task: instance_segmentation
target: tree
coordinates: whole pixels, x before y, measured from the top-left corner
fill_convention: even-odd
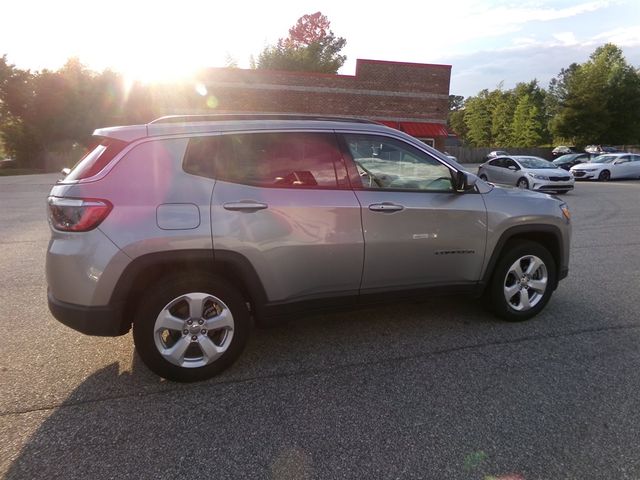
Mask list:
[[[319,12],[300,17],[296,24],[289,30],[289,37],[279,39],[276,45],[266,47],[260,54],[256,63],[256,68],[263,69],[317,72],[324,73],[336,73],[346,60],[346,56],[339,53],[346,46],[346,40],[341,37],[336,37],[330,29],[330,22],[327,17]]]
[[[104,125],[113,124],[113,120],[121,117],[124,103],[124,95],[121,76],[109,71],[98,74],[87,69],[76,59],[72,58],[58,71],[45,70],[33,73],[15,68],[3,56],[0,60],[0,133],[6,150],[24,168],[57,168],[53,158],[63,159],[67,165],[76,159],[69,153],[76,155],[77,145],[87,143],[94,129]]]
[[[533,100],[527,93],[519,99],[514,113],[512,131],[512,140],[510,146],[517,147],[534,147],[540,145],[543,139],[543,124],[540,120],[540,110],[535,104]]]
[[[576,144],[596,143],[601,144],[614,144],[637,143],[640,139],[640,73],[628,64],[620,48],[612,44],[607,44],[596,49],[587,62],[579,65],[573,65],[568,69],[561,72],[550,89],[554,97],[550,102],[557,112],[551,123],[551,128],[556,138],[567,140]]]
[[[512,140],[513,126],[512,126],[515,107],[517,100],[513,91],[502,91],[500,86],[493,96],[493,104],[491,122],[491,134],[494,145],[503,147],[511,145]]]
[[[465,105],[464,97],[459,95],[449,95],[449,109],[447,123],[448,129],[456,134],[460,140],[464,142],[467,135],[467,129],[464,118],[465,114],[464,103]]]
[[[529,82],[517,84],[513,91],[515,102],[513,116],[511,145],[516,146],[531,147],[549,143],[551,139],[548,127],[549,120],[549,116],[546,109],[546,100],[548,93],[538,85],[537,79]]]
[[[454,111],[458,111],[464,108],[464,96],[458,95],[451,95],[450,93],[449,98],[449,110],[450,112]]]

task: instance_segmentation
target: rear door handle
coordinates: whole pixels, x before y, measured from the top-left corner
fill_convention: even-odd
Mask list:
[[[253,212],[264,209],[268,208],[268,205],[264,203],[251,201],[241,201],[237,202],[228,202],[223,204],[223,208],[230,211],[240,211]]]
[[[403,210],[405,208],[401,205],[400,205],[389,203],[382,203],[380,204],[373,204],[369,206],[369,209],[373,211],[380,212],[389,212],[389,213]]]

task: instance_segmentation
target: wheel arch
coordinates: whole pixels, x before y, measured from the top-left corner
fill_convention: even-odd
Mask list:
[[[560,279],[560,274],[559,270],[563,264],[562,235],[559,228],[553,225],[541,224],[532,224],[530,225],[515,226],[506,230],[500,237],[486,266],[481,282],[484,288],[489,284],[498,261],[507,249],[511,243],[521,240],[533,241],[542,245],[549,251],[556,265],[556,277],[551,288],[556,289]]]
[[[252,310],[261,311],[263,306],[266,302],[266,294],[263,286],[255,270],[247,259],[242,255],[235,252],[225,251],[202,250],[184,250],[152,253],[144,255],[133,260],[127,267],[121,276],[112,294],[110,304],[122,305],[121,331],[125,332],[129,330],[133,321],[140,296],[155,282],[160,278],[178,272],[182,272],[186,275],[195,273],[218,276],[229,282],[240,291],[250,305]]]

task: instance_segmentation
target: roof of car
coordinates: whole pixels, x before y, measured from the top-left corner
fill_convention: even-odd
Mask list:
[[[293,130],[302,128],[307,129],[342,129],[387,132],[391,132],[405,136],[402,132],[370,120],[361,118],[280,114],[223,114],[219,115],[203,115],[171,116],[161,117],[147,124],[111,127],[94,130],[94,135],[113,138],[129,142],[146,137],[193,133],[221,132],[238,130],[239,126],[244,130],[266,130],[270,129]]]

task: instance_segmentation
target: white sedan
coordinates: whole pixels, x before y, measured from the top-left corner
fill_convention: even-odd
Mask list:
[[[570,170],[576,179],[591,179],[603,181],[607,181],[611,179],[636,178],[640,178],[640,155],[625,153],[602,154],[591,161],[591,162],[575,165]]]
[[[547,192],[566,193],[574,188],[574,178],[570,173],[558,167],[551,162],[538,157],[528,156],[511,155],[496,158],[488,161],[481,165],[478,170],[478,176],[483,180],[499,184],[515,186],[519,188]]]

